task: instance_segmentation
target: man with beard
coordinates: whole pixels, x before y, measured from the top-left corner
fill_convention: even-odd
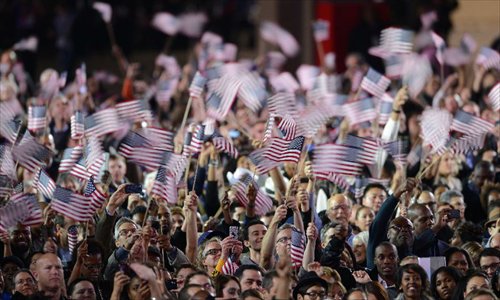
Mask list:
[[[51,253],[47,253],[39,257],[36,264],[36,268],[33,275],[36,279],[38,283],[38,288],[39,294],[47,299],[53,300],[57,300],[64,299],[63,294],[64,279],[63,274],[63,268],[61,260],[56,255]]]
[[[392,300],[397,296],[396,281],[396,276],[398,265],[398,256],[397,251],[395,246],[389,242],[382,242],[376,247],[375,252],[375,268],[369,272],[370,277],[373,281],[377,281],[383,285],[388,292]]]
[[[417,181],[413,178],[408,178],[406,182],[396,189],[393,195],[387,198],[382,205],[371,225],[369,231],[369,236],[370,236],[367,249],[367,266],[370,270],[374,268],[374,261],[375,247],[383,241],[388,240],[397,247],[398,253],[398,257],[401,259],[412,253],[412,246],[414,241],[413,230],[413,225],[410,220],[404,217],[398,217],[388,224],[388,222],[397,206],[400,198],[404,192],[411,193],[417,185]]]
[[[242,264],[249,264],[258,265],[260,258],[260,252],[263,238],[267,231],[267,229],[263,222],[259,220],[251,220],[243,229],[243,240],[244,244],[249,250],[249,252],[244,254],[240,259]]]
[[[32,254],[32,241],[31,230],[29,226],[25,226],[19,223],[18,225],[10,229],[9,232],[10,233],[8,242],[10,242],[10,245],[5,245],[6,247],[10,246],[11,251],[13,255],[19,258],[23,261],[27,261],[28,257]]]

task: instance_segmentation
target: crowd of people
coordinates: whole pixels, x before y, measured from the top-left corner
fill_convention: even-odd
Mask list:
[[[74,81],[67,83],[55,69],[44,70],[35,91],[29,89],[23,67],[14,50],[5,50],[0,57],[1,148],[0,267],[0,299],[193,299],[282,299],[307,300],[332,299],[441,299],[497,299],[500,295],[500,163],[498,151],[500,145],[499,100],[500,61],[490,65],[478,63],[474,50],[460,64],[450,62],[443,69],[433,55],[440,50],[431,42],[413,46],[414,53],[433,53],[427,60],[434,72],[425,76],[422,86],[396,75],[378,97],[360,81],[370,68],[361,55],[352,52],[346,59],[346,72],[337,73],[331,52],[321,60],[322,65],[298,80],[285,81],[282,68],[287,57],[277,50],[262,55],[257,59],[237,62],[234,48],[226,47],[213,32],[203,36],[182,68],[173,57],[162,54],[156,61],[154,74],[142,74],[138,64],[126,62],[116,45],[113,50],[125,72],[123,81],[106,71],[78,68]],[[457,118],[460,112],[468,115],[467,127],[479,131],[481,138],[462,151],[451,151],[451,146],[429,141],[428,126],[440,131],[445,119],[429,120],[428,111]],[[329,111],[325,99],[335,94],[334,100],[345,94],[345,106],[367,98],[391,99],[385,122],[380,110],[371,119],[358,122],[364,110],[305,121],[314,107]],[[377,144],[374,161],[344,157],[352,164],[346,167],[335,153],[330,157],[343,166],[323,172],[320,159],[323,144],[344,145],[354,137]],[[146,105],[125,115],[95,117],[101,112],[125,107],[139,98]],[[34,168],[25,154],[35,157],[27,145],[42,146],[51,152]],[[79,156],[68,168],[68,153],[83,146],[83,166],[89,178],[77,174]],[[267,99],[285,94],[294,100],[298,114]],[[392,153],[380,144],[405,140],[407,152]],[[254,154],[274,147],[278,149],[265,155],[280,157],[268,167]],[[225,77],[243,76],[231,98],[227,111],[223,108],[235,83]],[[302,132],[306,136],[294,157],[291,142]],[[469,132],[452,127],[444,135],[459,138]],[[83,133],[78,130],[77,113],[96,123],[83,122]],[[35,207],[16,201],[35,196]],[[83,209],[74,203],[82,196],[88,203]],[[348,151],[365,151],[368,144],[355,148],[350,144]],[[167,135],[148,135],[150,127]],[[481,132],[479,120],[491,125]],[[364,166],[357,174],[352,173],[358,163]],[[102,195],[102,202],[92,200],[95,194]],[[445,151],[431,151],[439,145],[443,146]],[[163,159],[155,161],[155,153],[161,153]],[[132,140],[140,136],[148,143]],[[37,117],[34,107],[43,108]],[[280,149],[277,140],[288,145]],[[246,93],[240,89],[253,84]],[[180,158],[173,164],[170,157]]]

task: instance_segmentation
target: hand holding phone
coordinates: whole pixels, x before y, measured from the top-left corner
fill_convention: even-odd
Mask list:
[[[125,193],[130,194],[141,194],[143,192],[142,185],[138,184],[127,184],[125,187]]]

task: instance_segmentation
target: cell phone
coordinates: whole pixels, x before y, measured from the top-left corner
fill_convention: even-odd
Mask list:
[[[130,194],[138,194],[142,193],[143,189],[141,184],[127,184],[125,187],[125,193]]]
[[[458,209],[455,209],[451,210],[448,214],[448,218],[451,219],[459,219],[460,217],[460,211]]]
[[[169,291],[174,290],[176,290],[178,288],[177,284],[177,280],[173,279],[169,280],[166,280],[166,286]]]
[[[234,238],[237,239],[238,239],[239,233],[239,227],[237,226],[229,226],[229,235]]]

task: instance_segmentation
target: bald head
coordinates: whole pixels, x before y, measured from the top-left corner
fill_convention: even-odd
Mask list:
[[[63,268],[62,263],[58,256],[52,253],[47,253],[40,256],[37,260],[35,269],[33,274],[38,282],[38,287],[40,291],[49,292],[55,292],[59,291],[64,279],[63,276]]]
[[[352,204],[350,199],[346,195],[342,194],[336,194],[331,196],[328,200],[327,216],[331,221],[335,221],[347,225],[352,211]]]
[[[417,200],[417,203],[427,205],[434,213],[436,210],[436,201],[435,197],[433,193],[429,191],[422,191]]]

